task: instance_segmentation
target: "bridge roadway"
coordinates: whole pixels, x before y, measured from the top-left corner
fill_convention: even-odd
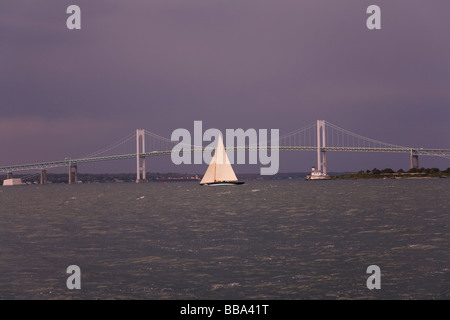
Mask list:
[[[136,153],[132,154],[129,154],[106,156],[71,159],[66,158],[65,160],[45,162],[29,164],[15,165],[0,167],[0,173],[9,173],[32,170],[44,170],[52,168],[75,166],[82,163],[86,163],[107,161],[136,158]],[[325,147],[320,149],[323,151],[359,152],[382,152],[405,153],[409,153],[416,156],[421,155],[450,157],[450,149],[436,149],[414,148],[381,148],[359,147]],[[281,151],[317,151],[317,147],[305,146],[253,147],[245,146],[247,147],[234,147],[235,152],[241,150],[278,149]],[[155,151],[143,153],[139,155],[142,158],[165,155],[171,154],[172,150],[165,151]],[[212,151],[215,148],[205,149],[198,148],[196,149],[191,149],[190,152]]]

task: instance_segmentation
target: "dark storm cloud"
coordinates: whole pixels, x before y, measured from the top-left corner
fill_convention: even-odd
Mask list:
[[[80,155],[114,141],[106,138],[112,134],[126,134],[139,126],[166,136],[179,127],[192,128],[192,120],[203,120],[208,127],[229,128],[279,128],[284,134],[320,118],[370,137],[398,144],[448,147],[450,107],[450,44],[447,33],[450,23],[446,16],[450,8],[448,1],[375,1],[382,9],[382,30],[370,31],[365,27],[367,6],[374,3],[367,1],[288,1],[246,0],[76,1],[82,10],[82,31],[70,31],[65,28],[66,9],[73,1],[7,1],[0,6],[0,105],[3,123],[9,123],[8,130],[1,129],[1,145],[15,145],[6,135],[12,135],[25,125],[34,132],[33,139],[39,139],[40,133],[48,139],[58,132],[60,123],[67,123],[67,139],[73,143],[94,136],[99,137],[89,146],[78,145]],[[42,123],[55,128],[51,133],[42,130]],[[60,154],[49,147],[48,156]]]

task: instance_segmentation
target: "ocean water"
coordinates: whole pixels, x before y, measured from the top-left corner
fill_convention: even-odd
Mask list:
[[[242,186],[219,187],[200,186],[195,182],[172,183],[63,185],[0,187],[0,299],[290,299],[450,299],[450,179],[402,180],[305,181],[301,180],[251,181]],[[81,273],[81,290],[68,290],[66,283],[69,275],[66,268],[71,265],[79,266]],[[380,289],[369,290],[366,285],[369,265],[378,265],[381,271]]]

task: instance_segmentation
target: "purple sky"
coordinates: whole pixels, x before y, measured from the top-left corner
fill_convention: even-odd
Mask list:
[[[91,0],[51,1],[1,0],[0,9],[0,166],[82,156],[108,145],[141,127],[168,138],[175,128],[192,129],[194,120],[202,120],[205,128],[278,128],[283,135],[319,119],[323,119],[353,132],[375,139],[399,145],[450,149],[450,18],[450,2],[446,0],[349,1],[345,0]],[[396,169],[409,167],[409,155],[332,153],[328,155],[328,170],[340,171],[390,167]],[[280,171],[308,171],[315,162],[315,154],[308,152],[281,153]],[[207,166],[177,167],[166,158],[150,159],[149,171],[202,172]],[[135,164],[131,161],[93,165],[80,168],[80,172],[134,172]],[[82,31],[69,31],[66,27],[66,8],[72,4],[80,5],[82,12]],[[372,4],[380,5],[382,12],[382,30],[369,31],[366,27],[366,8]],[[450,168],[450,160],[432,157],[420,157],[421,166]],[[250,171],[245,168],[236,168],[237,172]]]

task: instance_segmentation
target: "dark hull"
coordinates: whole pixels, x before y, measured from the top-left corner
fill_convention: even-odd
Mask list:
[[[205,183],[200,185],[215,186],[219,186],[236,185],[240,185],[246,183],[243,181],[225,181],[221,182],[219,182]]]

